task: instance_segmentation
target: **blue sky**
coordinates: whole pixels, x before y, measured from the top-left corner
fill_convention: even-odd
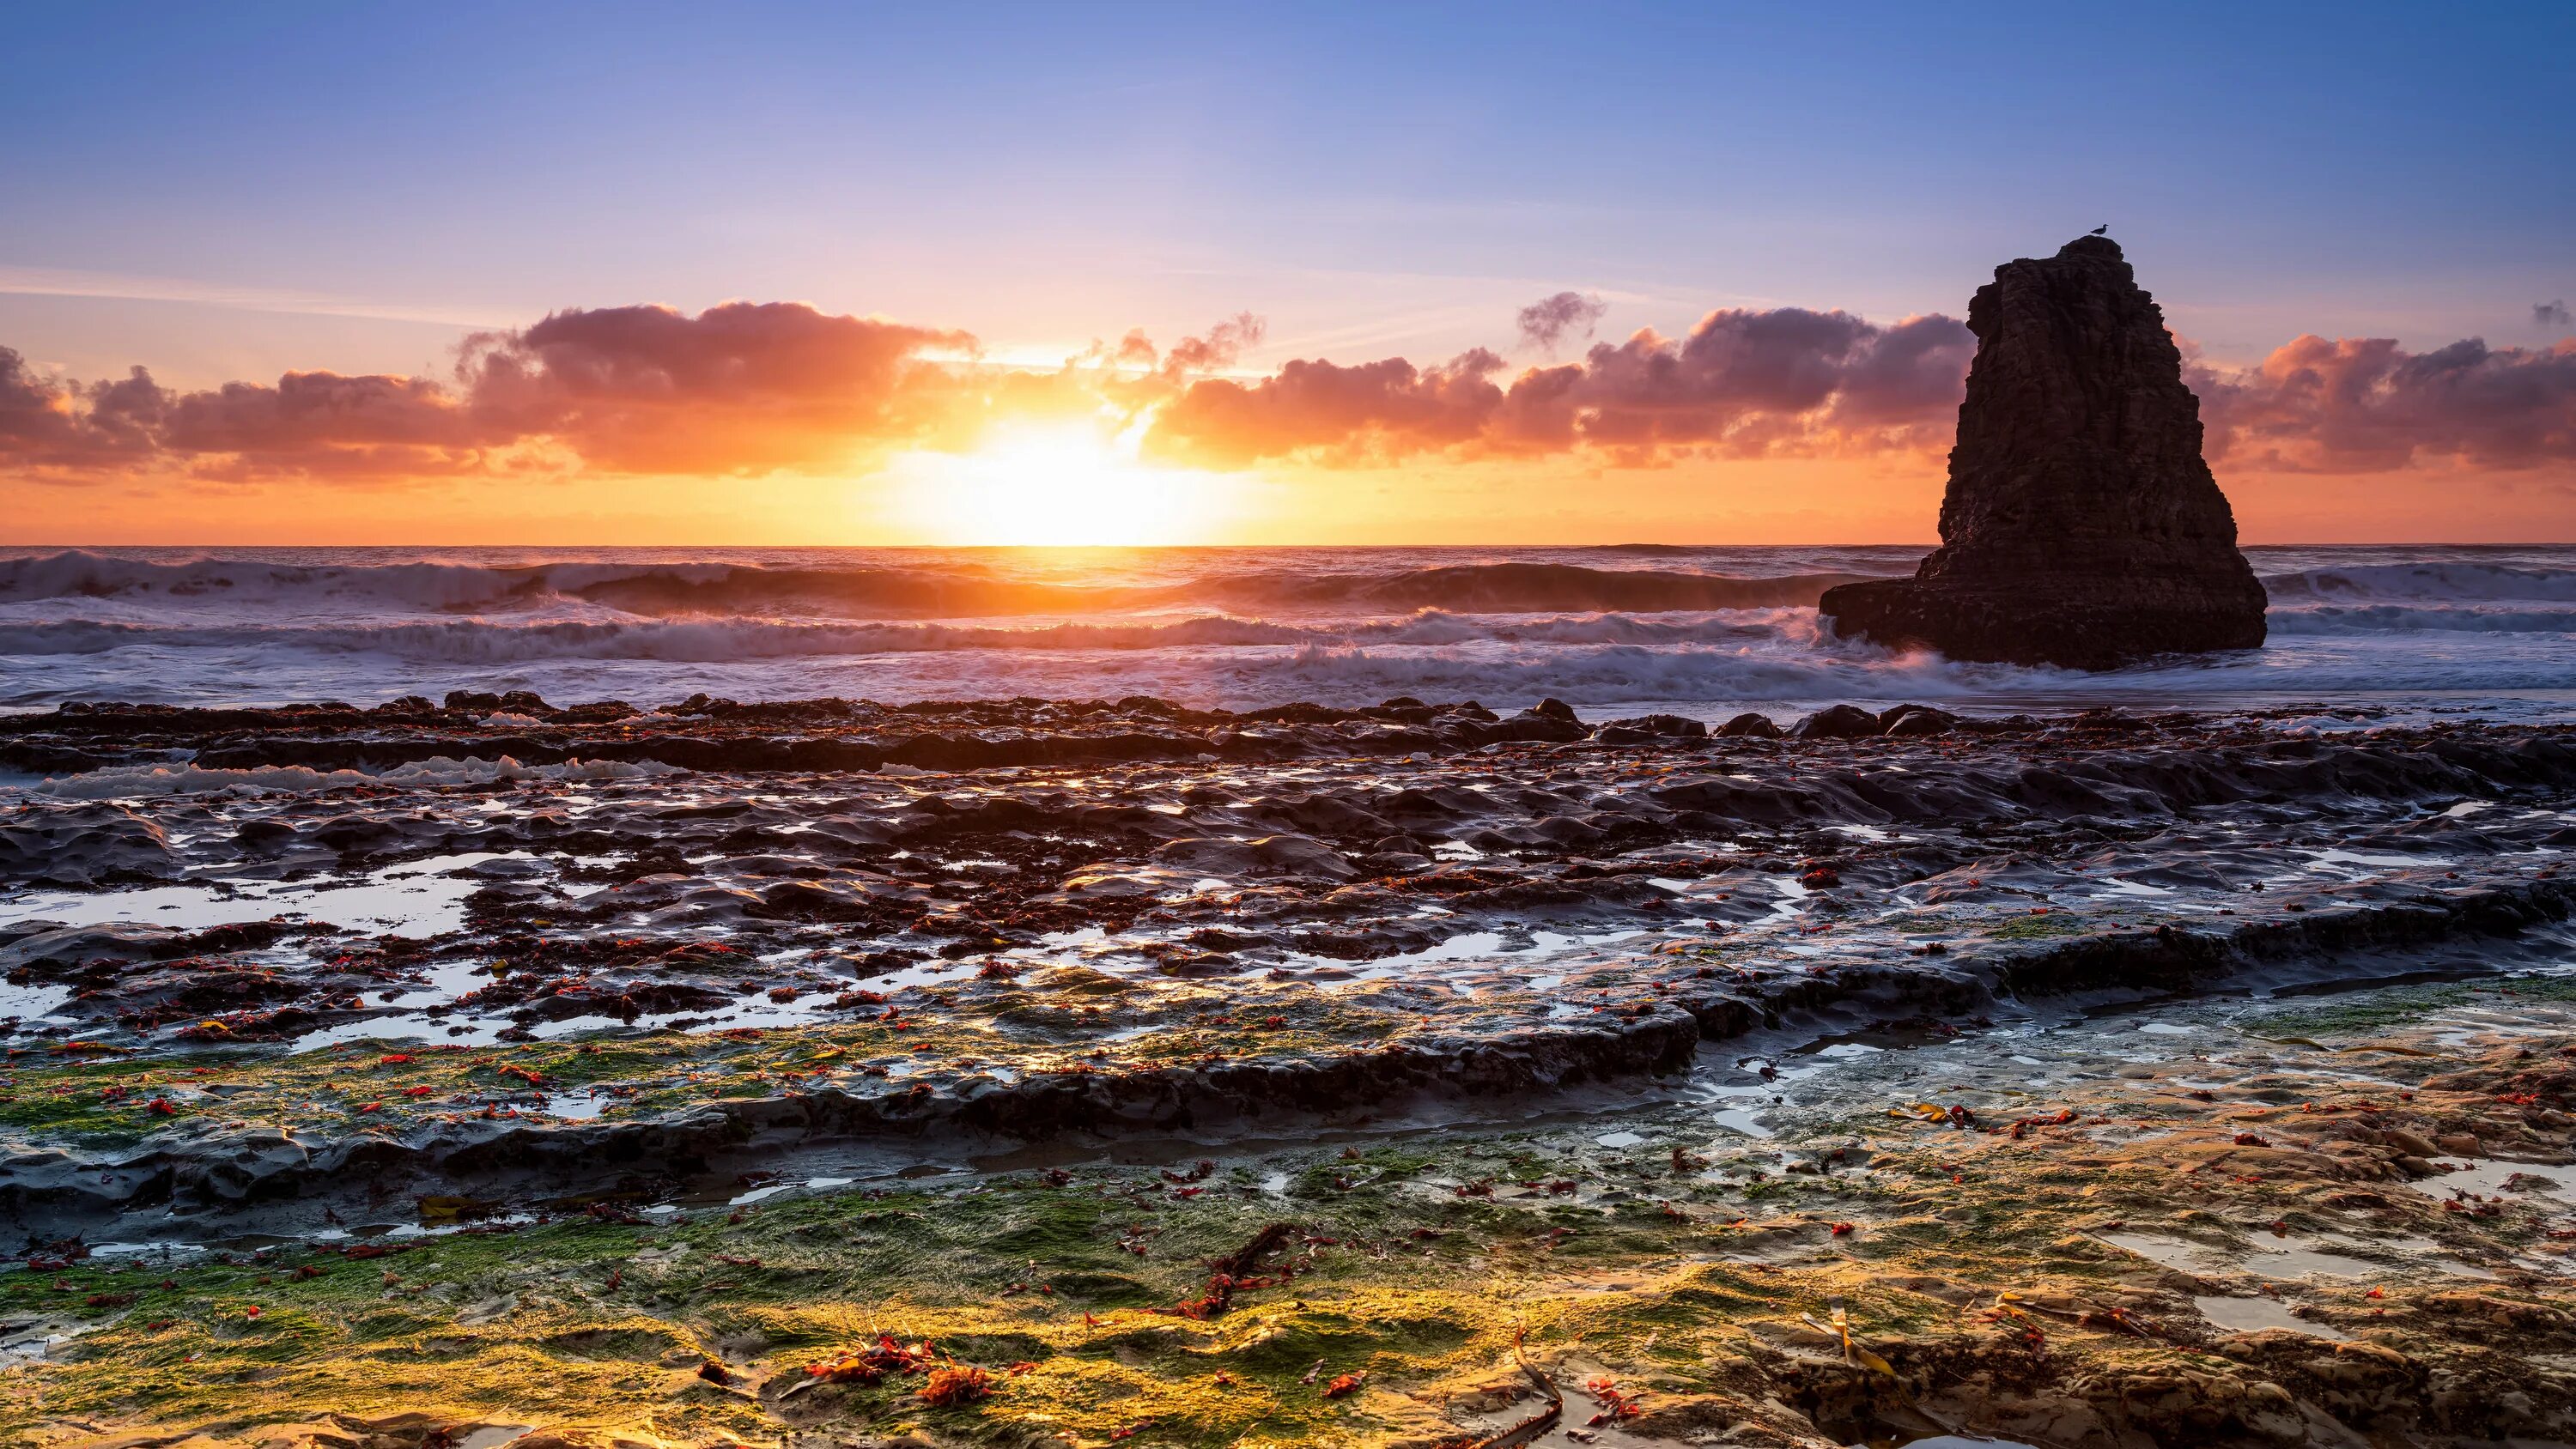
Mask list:
[[[2576,6],[1612,6],[94,5],[17,9],[0,74],[0,342],[85,377],[144,361],[173,383],[272,374],[288,366],[415,371],[436,365],[465,326],[523,322],[560,306],[778,298],[974,331],[996,347],[1044,352],[1141,325],[1165,338],[1245,308],[1271,320],[1261,357],[1427,355],[1509,338],[1513,308],[1560,287],[1602,291],[1613,304],[1604,330],[1680,329],[1709,307],[1737,302],[1955,314],[1993,265],[2109,221],[2185,336],[2244,360],[2299,332],[2532,343],[2532,303],[2576,294],[2576,129],[2566,110]]]

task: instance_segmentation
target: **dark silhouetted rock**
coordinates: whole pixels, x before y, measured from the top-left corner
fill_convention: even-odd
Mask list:
[[[1955,659],[2104,669],[2156,654],[2258,647],[2265,640],[2264,591],[2238,550],[2233,515],[2204,460],[2197,399],[2182,382],[2180,357],[2158,308],[2109,238],[2087,236],[2068,244],[2052,259],[2008,262],[1972,299],[1968,324],[1980,341],[1961,411],[1940,520],[1942,543],[1911,578],[1842,585],[1825,592],[1819,607],[1838,631],[1894,646],[1928,645]]]
[[[1731,718],[1717,731],[1721,736],[1738,737],[1779,738],[1784,733],[1779,726],[1766,715],[1756,712],[1746,712]]]
[[[1667,738],[1705,738],[1709,732],[1705,722],[1670,714],[1656,714],[1607,722],[1595,731],[1594,740],[1606,743],[1634,743]]]
[[[1874,736],[1883,732],[1878,717],[1871,712],[1851,705],[1836,705],[1802,718],[1789,730],[1793,737],[1811,739],[1836,739]]]
[[[1945,733],[1958,723],[1958,717],[1948,712],[1927,706],[1908,703],[1883,712],[1878,717],[1883,732],[1888,735],[1902,737]]]
[[[1946,733],[1953,725],[1935,712],[1917,712],[1901,716],[1886,728],[1885,733],[1891,737],[1914,737]]]
[[[1562,701],[1548,696],[1529,711],[1540,716],[1570,722],[1576,722],[1578,717],[1573,709]]]

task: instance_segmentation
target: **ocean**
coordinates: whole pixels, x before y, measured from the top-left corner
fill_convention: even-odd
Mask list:
[[[1910,573],[1921,547],[1640,546],[1579,548],[1193,548],[1104,550],[384,548],[22,548],[0,552],[0,708],[29,711],[79,699],[218,706],[337,700],[363,705],[452,689],[531,690],[558,704],[615,697],[648,708],[702,693],[745,700],[839,696],[897,703],[936,699],[1161,697],[1194,706],[1361,705],[1400,695],[1517,708],[1552,695],[1588,714],[1790,712],[1822,703],[1920,700],[1974,712],[2118,705],[2231,708],[2367,705],[2411,715],[2471,710],[2490,718],[2557,718],[2576,703],[2576,547],[2265,547],[2246,550],[2271,595],[2270,641],[2262,650],[2092,674],[1954,662],[1834,639],[1820,630],[1814,600],[1835,582]]]

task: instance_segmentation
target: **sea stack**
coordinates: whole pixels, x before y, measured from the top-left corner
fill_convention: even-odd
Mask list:
[[[2100,235],[2068,242],[2053,258],[2009,261],[1972,298],[1967,323],[1979,342],[1962,404],[1939,523],[1942,545],[1925,558],[1913,578],[1848,584],[1826,591],[1819,606],[1837,632],[1894,646],[1927,645],[1954,659],[2105,670],[2155,654],[2253,648],[2265,640],[2265,592],[2238,550],[2232,512],[2203,457],[2198,401],[2181,379],[2181,358],[2153,298],[2138,286],[2118,244]]]

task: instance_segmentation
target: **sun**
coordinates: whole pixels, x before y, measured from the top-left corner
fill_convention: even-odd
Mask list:
[[[992,431],[975,451],[961,454],[914,452],[892,461],[893,501],[907,532],[925,542],[954,545],[1045,546],[1155,545],[1204,541],[1228,492],[1225,479],[1195,470],[1157,467],[1137,460],[1133,432],[1116,434],[1088,421],[1010,423]]]

